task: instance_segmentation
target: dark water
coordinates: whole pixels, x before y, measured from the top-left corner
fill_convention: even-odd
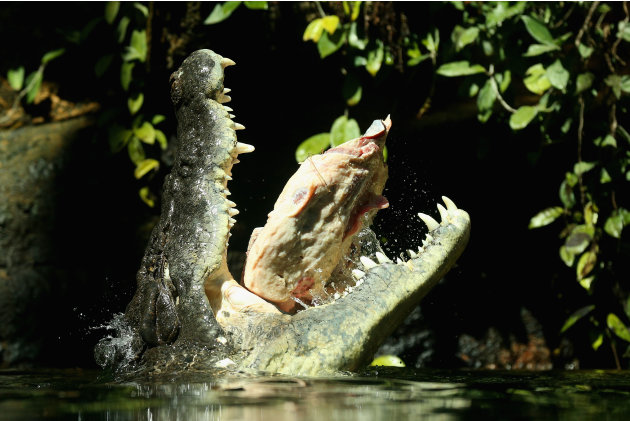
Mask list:
[[[321,379],[278,377],[249,377],[211,378],[201,374],[121,383],[105,381],[101,372],[80,370],[52,370],[32,371],[0,370],[0,420],[223,420],[381,420],[392,421],[401,419],[454,420],[630,420],[630,372],[618,371],[526,372],[432,371],[388,368],[370,371],[362,375]]]

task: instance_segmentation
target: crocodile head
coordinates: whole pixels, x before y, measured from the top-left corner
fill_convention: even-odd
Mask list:
[[[381,152],[392,120],[376,120],[363,136],[306,160],[287,184],[263,228],[252,238],[242,283],[237,282],[228,269],[226,260],[229,231],[235,222],[236,205],[227,199],[227,185],[239,153],[253,152],[253,147],[237,142],[235,131],[243,127],[232,121],[231,109],[222,104],[230,100],[223,86],[223,69],[234,62],[208,50],[199,50],[186,59],[172,79],[172,94],[178,120],[178,152],[173,170],[165,182],[161,219],[153,232],[138,274],[138,289],[125,314],[142,349],[149,348],[144,357],[157,349],[163,354],[175,354],[184,344],[197,343],[205,349],[216,349],[217,342],[229,345],[224,350],[239,367],[296,375],[317,375],[357,369],[370,360],[375,350],[457,260],[469,239],[470,216],[445,197],[445,206],[438,205],[441,222],[425,214],[418,214],[430,229],[425,240],[404,259],[391,260],[377,247],[368,247],[357,237],[362,225],[368,225],[375,212],[388,204],[381,194],[388,173]]]

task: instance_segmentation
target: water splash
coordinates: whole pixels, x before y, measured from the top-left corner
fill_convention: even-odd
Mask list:
[[[116,313],[109,323],[91,328],[92,329],[104,329],[110,332],[95,345],[94,356],[97,363],[104,368],[111,368],[117,371],[126,371],[130,369],[138,358],[139,352],[142,348],[140,337],[128,323],[125,318],[123,313]]]

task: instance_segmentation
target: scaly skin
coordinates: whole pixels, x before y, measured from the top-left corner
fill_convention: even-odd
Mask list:
[[[282,313],[273,305],[240,286],[228,271],[226,262],[227,244],[235,205],[226,198],[228,178],[238,153],[251,152],[253,147],[236,142],[235,130],[241,126],[231,121],[230,110],[221,104],[229,100],[223,90],[223,71],[225,66],[234,63],[208,50],[200,50],[193,53],[172,76],[172,95],[178,121],[178,152],[174,168],[165,181],[161,219],[153,232],[137,277],[138,287],[125,315],[133,334],[134,353],[139,357],[148,346],[142,358],[146,365],[158,365],[157,361],[187,360],[186,366],[210,367],[220,358],[228,356],[241,368],[297,375],[321,375],[359,368],[369,360],[380,344],[451,267],[464,249],[469,237],[470,221],[468,215],[446,198],[447,210],[440,206],[441,224],[421,213],[430,230],[426,244],[406,262],[391,263],[382,253],[376,253],[377,263],[365,257],[361,259],[363,270],[353,272],[359,280],[352,292],[328,304],[309,308],[292,315]],[[99,344],[101,350],[111,345],[106,339]],[[191,357],[185,351],[191,349],[202,350]]]

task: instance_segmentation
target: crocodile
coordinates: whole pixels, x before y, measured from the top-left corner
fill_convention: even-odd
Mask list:
[[[305,161],[299,169],[309,173],[288,183],[263,229],[252,236],[243,282],[236,281],[227,266],[227,249],[237,205],[228,199],[228,184],[239,154],[253,152],[254,147],[237,141],[236,131],[245,127],[233,121],[232,109],[225,105],[231,99],[224,85],[224,70],[235,62],[209,50],[194,51],[171,76],[171,96],[177,117],[177,154],[171,173],[165,178],[160,220],[153,230],[137,275],[137,290],[125,312],[126,339],[106,337],[95,347],[96,360],[103,366],[151,369],[161,371],[226,367],[292,375],[324,375],[357,370],[368,363],[380,345],[453,265],[467,244],[470,231],[470,216],[447,198],[438,206],[441,222],[424,213],[418,214],[429,230],[418,250],[408,250],[409,258],[391,260],[370,238],[375,238],[367,226],[377,210],[388,206],[381,194],[387,175],[381,152],[392,120],[376,120],[363,136]],[[308,234],[308,227],[320,223],[316,239],[334,231],[339,242],[315,249],[317,242],[304,246],[294,242],[283,248],[278,245],[277,229],[269,230],[276,214],[282,219],[275,225],[301,227],[287,237],[298,240]],[[276,259],[266,265],[277,272],[284,256],[287,266],[298,268],[281,283],[269,284],[264,270],[248,275],[248,266],[256,266],[267,258]],[[327,202],[347,202],[349,198],[363,197],[351,206],[338,204],[322,224]],[[316,265],[336,281],[302,276]],[[297,263],[295,255],[313,255],[309,270]],[[335,194],[341,186],[351,186],[340,196]],[[317,211],[303,211],[313,203]],[[287,250],[293,250],[293,257],[286,257]],[[269,291],[281,284],[280,292]],[[365,192],[356,195],[360,184]],[[289,199],[289,210],[282,208]],[[297,190],[288,188],[296,182]],[[339,170],[350,166],[353,171]],[[329,164],[337,170],[326,170]],[[265,254],[269,250],[285,250]]]

